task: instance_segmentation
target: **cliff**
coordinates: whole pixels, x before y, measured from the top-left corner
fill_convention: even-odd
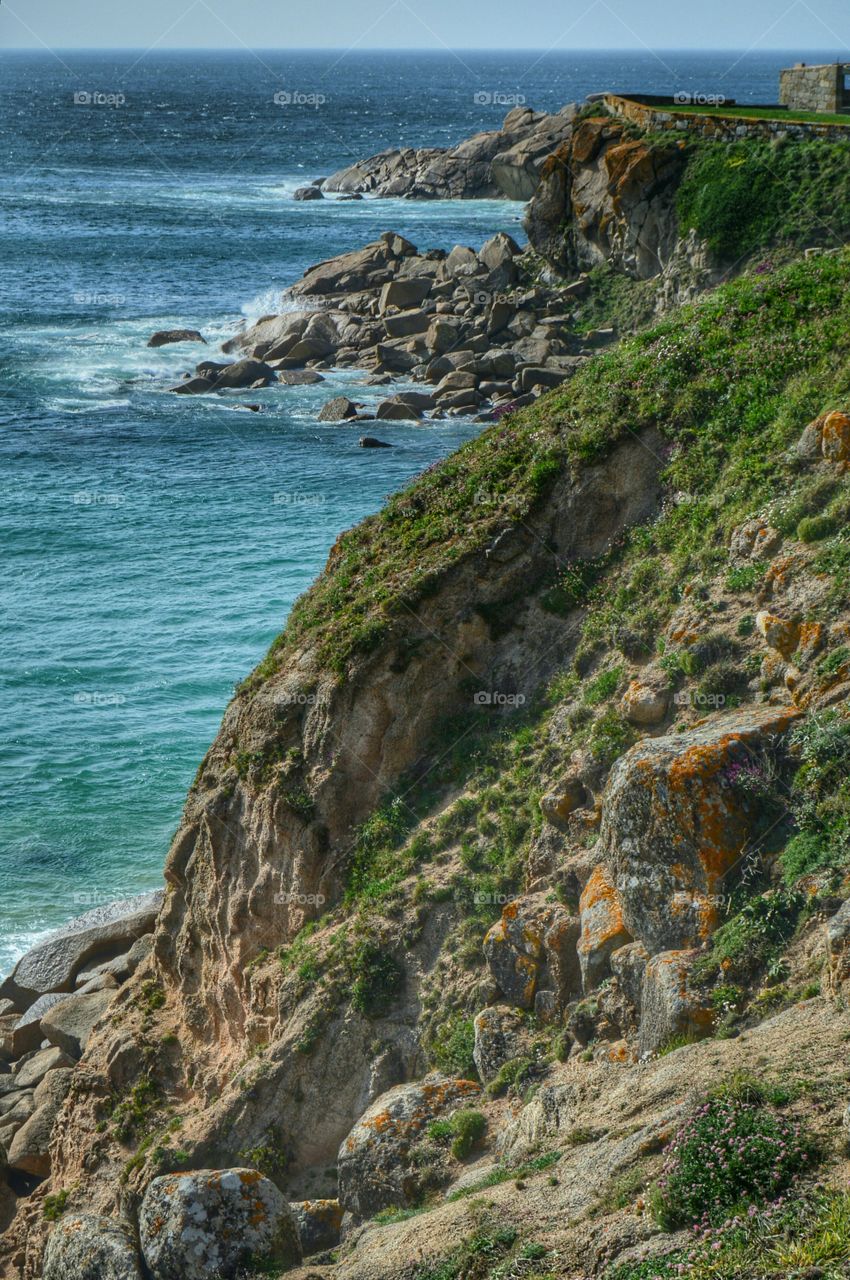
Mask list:
[[[846,519],[848,491],[848,254],[744,277],[585,365],[567,386],[504,418],[338,540],[317,583],[295,607],[285,632],[236,695],[193,786],[165,868],[166,890],[151,949],[104,1004],[55,1104],[48,1173],[23,1187],[6,1241],[7,1275],[41,1275],[44,1241],[58,1218],[44,1275],[66,1274],[72,1251],[103,1249],[102,1213],[125,1223],[111,1243],[128,1268],[140,1243],[156,1275],[191,1274],[155,1238],[166,1201],[172,1241],[181,1239],[175,1187],[195,1205],[231,1186],[188,1171],[240,1169],[234,1188],[266,1187],[250,1213],[299,1225],[300,1245],[259,1241],[282,1266],[312,1252],[309,1274],[338,1278],[520,1274],[644,1276],[647,1260],[668,1252],[679,1266],[690,1210],[664,1188],[677,1170],[670,1135],[717,1111],[782,1136],[795,1159],[741,1183],[757,1214],[793,1181],[806,1214],[783,1226],[791,1246],[840,1211],[846,1020],[846,771],[833,765],[850,753]]]
[[[265,319],[224,344],[236,364],[198,366],[205,389],[312,375],[336,363],[422,378],[436,389],[389,401],[410,414],[485,411],[481,435],[388,500],[384,510],[339,537],[322,572],[265,658],[239,687],[192,787],[165,866],[165,894],[90,914],[24,959],[0,990],[3,1274],[49,1280],[271,1274],[338,1280],[585,1277],[845,1275],[850,1255],[846,1059],[849,964],[850,506],[850,253],[796,251],[809,245],[839,150],[811,152],[811,206],[762,202],[754,219],[743,187],[728,186],[731,221],[715,199],[729,173],[763,161],[758,149],[711,151],[644,136],[593,108],[559,117],[557,150],[540,119],[514,118],[525,175],[541,175],[528,211],[529,252],[498,235],[481,249],[422,254],[397,235],[311,269],[293,290],[301,310]],[[794,172],[801,155],[786,149],[767,174]],[[615,312],[624,339],[587,329]],[[504,138],[486,137],[487,165],[504,153]]]

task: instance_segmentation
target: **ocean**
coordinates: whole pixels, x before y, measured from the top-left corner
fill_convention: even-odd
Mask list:
[[[721,92],[742,101],[773,101],[788,54],[281,53],[191,54],[0,53],[0,313],[4,340],[0,362],[0,508],[2,665],[0,675],[0,975],[38,936],[94,905],[156,886],[185,794],[235,684],[259,661],[322,564],[337,534],[380,506],[385,496],[480,429],[470,421],[381,427],[396,448],[375,452],[357,449],[357,430],[315,422],[319,407],[341,389],[372,402],[383,394],[342,371],[316,387],[274,388],[250,395],[263,412],[246,412],[238,397],[196,400],[167,394],[167,388],[241,324],[277,308],[283,289],[311,264],[394,229],[422,248],[481,243],[499,229],[522,241],[522,206],[508,202],[292,201],[295,188],[387,146],[450,145],[477,130],[495,128],[515,103],[551,110],[598,90]],[[155,329],[197,327],[210,345],[146,348]]]

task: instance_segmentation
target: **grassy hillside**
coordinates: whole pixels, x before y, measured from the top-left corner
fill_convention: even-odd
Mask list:
[[[315,639],[326,662],[343,674],[351,654],[375,647],[448,565],[485,544],[506,521],[522,522],[567,469],[602,455],[626,434],[656,427],[668,441],[670,489],[689,496],[651,530],[644,530],[616,554],[618,587],[608,602],[621,609],[632,598],[646,613],[635,621],[649,642],[659,618],[687,577],[722,561],[725,536],[740,518],[786,490],[788,468],[782,453],[809,419],[850,401],[850,253],[822,257],[743,277],[594,360],[568,386],[487,430],[391,499],[383,511],[339,537],[327,569],[293,610],[289,624],[256,674],[260,679],[275,670],[294,643]],[[580,573],[582,581],[553,583],[565,600],[588,592],[587,573]],[[655,590],[649,600],[639,578],[630,582],[628,565],[646,575],[649,557]],[[590,631],[604,625],[606,588],[599,586]]]

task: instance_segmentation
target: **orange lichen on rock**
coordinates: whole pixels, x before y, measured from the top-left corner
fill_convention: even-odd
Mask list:
[[[850,416],[842,412],[832,412],[826,416],[822,424],[821,445],[823,457],[828,461],[845,467],[850,461]]]
[[[607,969],[611,953],[631,941],[632,937],[625,925],[622,904],[614,882],[603,865],[599,865],[593,871],[581,896],[579,907],[581,922],[581,935],[577,946],[585,989],[596,985]]]

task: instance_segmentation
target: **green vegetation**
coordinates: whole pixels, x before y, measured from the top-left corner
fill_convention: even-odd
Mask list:
[[[289,1162],[282,1135],[278,1130],[270,1131],[268,1140],[251,1148],[243,1149],[236,1154],[240,1164],[253,1169],[272,1179],[285,1173]]]
[[[745,1097],[725,1095],[710,1097],[689,1116],[667,1149],[663,1173],[653,1191],[653,1210],[661,1226],[668,1230],[706,1220],[716,1226],[740,1206],[761,1205],[775,1198],[799,1174],[811,1167],[814,1150],[798,1124],[767,1106],[763,1097],[752,1091]]]
[[[351,1003],[354,1008],[370,1017],[378,1017],[385,1013],[395,1001],[404,983],[404,970],[396,958],[378,943],[366,940],[359,945],[351,961],[351,972],[353,979],[351,990]]]
[[[58,1220],[65,1211],[70,1192],[66,1189],[62,1189],[54,1194],[49,1194],[45,1196],[43,1207],[43,1216],[46,1221],[54,1222]]]
[[[454,1014],[439,1024],[428,1045],[429,1054],[433,1064],[448,1074],[467,1079],[476,1079],[478,1073],[474,1062],[473,1053],[475,1036],[473,1021],[459,1014]]]
[[[447,1119],[433,1122],[429,1125],[428,1136],[439,1142],[450,1142],[452,1155],[458,1160],[465,1159],[476,1146],[480,1144],[486,1130],[486,1117],[479,1111],[466,1109],[457,1112]]]
[[[745,984],[767,967],[774,958],[783,951],[792,938],[805,905],[805,896],[791,891],[771,891],[748,900],[739,912],[716,930],[712,937],[709,951],[696,962],[693,969],[695,980],[704,981],[723,975],[724,984],[733,979]]]
[[[649,1261],[612,1267],[604,1273],[604,1280],[679,1280],[683,1275],[693,1280],[787,1280],[791,1277],[817,1276],[821,1280],[844,1280],[847,1262],[850,1257],[850,1193],[841,1189],[795,1194],[763,1209],[753,1208],[730,1217],[723,1225],[701,1233],[691,1248]]]
[[[783,871],[787,879],[806,872],[845,865],[850,857],[850,719],[837,710],[828,710],[807,718],[796,727],[791,735],[792,747],[799,753],[800,765],[792,784],[792,806],[800,834],[790,842],[782,856]],[[840,666],[844,656],[839,648],[834,653]],[[833,669],[831,663],[823,672],[829,675]]]
[[[850,129],[850,117],[845,114],[819,113],[785,109],[777,106],[715,105],[685,103],[675,105],[675,111],[690,114],[705,114],[722,117],[771,120],[786,123],[798,122],[837,125]]]
[[[842,244],[850,231],[850,138],[834,142],[816,140],[773,142],[748,139],[720,146],[710,140],[696,144],[677,194],[677,207],[682,229],[695,229],[723,260],[734,264],[750,253],[777,245]]]
[[[448,1257],[440,1262],[420,1267],[415,1273],[415,1280],[484,1280],[492,1274],[493,1267],[508,1255],[518,1239],[518,1232],[514,1227],[492,1225],[481,1227],[454,1249]]]

